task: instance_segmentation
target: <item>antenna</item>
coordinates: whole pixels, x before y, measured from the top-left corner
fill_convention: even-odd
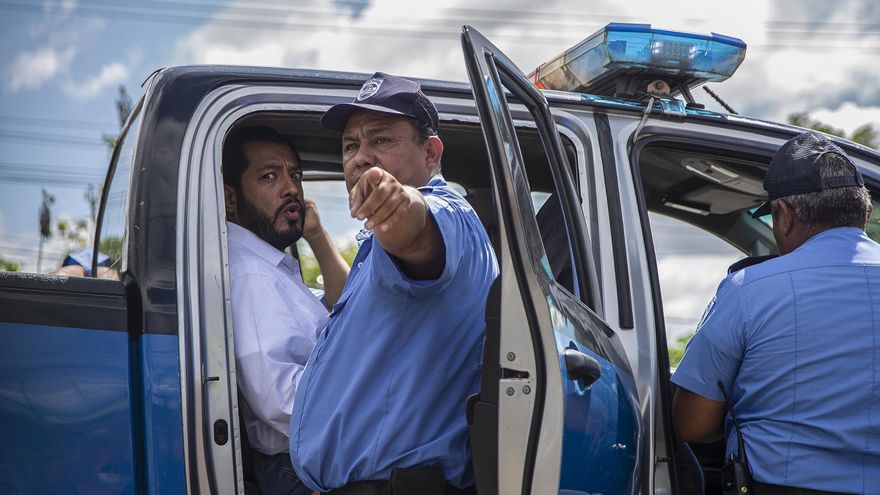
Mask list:
[[[740,495],[749,495],[752,490],[752,481],[751,474],[744,446],[744,442],[738,420],[734,412],[728,395],[721,380],[717,380],[717,384],[721,391],[728,409],[733,421],[737,437],[738,455],[731,455],[722,468],[722,490],[725,495],[735,494]]]
[[[745,452],[743,436],[742,436],[738,420],[732,408],[732,404],[721,380],[720,379],[717,383],[722,393],[733,421],[737,437],[738,456],[745,461],[747,461]]]
[[[701,87],[711,96],[723,107],[730,113],[736,115],[740,115],[731,107],[718,95],[713,91],[706,86]]]

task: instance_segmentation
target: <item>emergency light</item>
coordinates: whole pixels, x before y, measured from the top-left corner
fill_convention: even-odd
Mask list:
[[[539,88],[592,94],[602,96],[632,97],[639,99],[647,98],[647,85],[658,80],[667,84],[671,94],[682,92],[689,102],[694,102],[688,89],[709,81],[718,82],[728,79],[745,59],[746,44],[742,40],[714,33],[707,35],[652,29],[650,24],[611,23],[552,60],[539,66],[528,77]]]

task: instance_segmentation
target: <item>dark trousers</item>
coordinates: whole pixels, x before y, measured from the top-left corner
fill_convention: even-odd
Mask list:
[[[271,455],[264,455],[252,450],[253,456],[254,473],[261,495],[309,495],[313,492],[301,482],[293,470],[290,457],[287,452]]]
[[[476,495],[475,487],[458,488],[446,482],[443,471],[437,468],[414,468],[398,469],[394,468],[390,480],[380,480],[352,482],[342,487],[330,491],[325,495]]]
[[[837,492],[831,492],[807,489],[803,488],[791,487],[767,484],[759,482],[754,482],[754,495],[847,495]]]

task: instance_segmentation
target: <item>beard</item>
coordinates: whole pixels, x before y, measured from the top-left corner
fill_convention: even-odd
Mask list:
[[[241,198],[238,214],[238,218],[241,226],[251,231],[264,241],[281,251],[292,245],[302,237],[305,209],[302,202],[294,199],[287,201],[277,209],[271,217],[260,210],[242,194],[238,196]],[[275,227],[277,219],[282,216],[292,203],[299,205],[300,218],[296,221],[281,220],[290,227],[285,230],[280,230]]]

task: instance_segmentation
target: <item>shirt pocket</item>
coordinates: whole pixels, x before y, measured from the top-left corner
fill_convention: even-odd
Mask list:
[[[342,328],[337,328],[333,330],[330,328],[338,314],[343,309],[350,296],[350,294],[343,294],[339,301],[333,307],[327,319],[323,331],[321,331],[314,349],[310,357],[309,365],[319,365],[325,361],[331,354],[340,336],[338,335]]]

